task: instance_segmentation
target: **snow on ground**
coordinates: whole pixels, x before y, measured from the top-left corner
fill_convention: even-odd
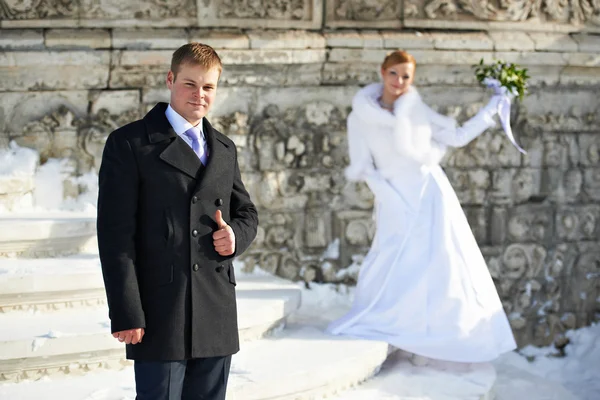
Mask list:
[[[525,347],[520,354],[512,352],[502,357],[494,363],[497,375],[495,390],[497,400],[596,400],[600,398],[600,323],[568,333],[571,343],[565,348],[566,356],[562,358],[551,356],[556,352],[551,348]],[[462,393],[460,400],[468,400],[471,393],[476,393],[486,381],[482,377],[489,372],[490,366],[483,364],[463,364],[432,361],[428,366],[418,367],[411,365],[402,351],[391,356],[378,377],[352,390],[338,394],[337,400],[450,400],[449,392]],[[121,371],[93,371],[82,377],[75,376],[61,379],[0,385],[0,400],[56,399],[65,400],[133,400],[135,396],[132,367],[128,367]],[[302,288],[302,308],[293,322],[302,323],[324,327],[327,321],[341,315],[350,306],[354,289],[342,285],[322,284],[311,284],[309,289],[300,284]],[[427,383],[432,377],[445,384],[430,388]],[[234,357],[232,365],[232,374],[238,367]],[[90,389],[103,386],[102,390]]]

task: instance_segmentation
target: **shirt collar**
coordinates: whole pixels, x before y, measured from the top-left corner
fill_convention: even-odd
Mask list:
[[[188,122],[188,121],[173,109],[170,104],[169,104],[165,112],[166,117],[176,133],[179,135],[183,135],[187,130],[193,127],[198,130],[204,139],[204,134],[202,128],[203,122],[203,118],[195,127]]]

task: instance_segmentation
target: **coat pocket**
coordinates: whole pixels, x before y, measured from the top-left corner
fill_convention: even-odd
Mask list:
[[[140,277],[144,287],[157,287],[167,285],[173,283],[174,273],[174,269],[172,264],[167,265],[155,266],[141,272]]]
[[[168,247],[172,247],[174,239],[174,226],[172,212],[170,208],[166,208],[164,212],[164,216],[166,223],[166,234],[165,238],[167,246]]]
[[[236,281],[235,277],[234,268],[232,264],[229,264],[228,267],[228,276],[229,282],[235,286],[236,286]]]

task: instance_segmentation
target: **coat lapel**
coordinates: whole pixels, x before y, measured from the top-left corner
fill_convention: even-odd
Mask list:
[[[193,178],[199,178],[199,174],[203,170],[201,161],[196,154],[184,140],[177,136],[162,152],[159,156],[162,160]]]
[[[203,120],[203,128],[209,151],[209,155],[206,167],[199,173],[198,177],[199,181],[196,188],[196,192],[200,191],[202,187],[211,184],[217,184],[219,180],[220,175],[231,169],[232,161],[232,155],[229,146],[226,142],[219,139],[218,133],[212,127],[205,117]]]
[[[198,172],[203,169],[200,160],[188,144],[178,136],[168,121],[165,114],[168,104],[164,103],[158,103],[144,118],[147,127],[149,143],[154,144],[169,140],[171,141],[164,150],[159,155],[160,159],[193,178],[198,178]]]

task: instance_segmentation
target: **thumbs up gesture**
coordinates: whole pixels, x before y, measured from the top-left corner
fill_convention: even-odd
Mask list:
[[[213,242],[215,249],[219,255],[223,256],[227,256],[232,255],[235,251],[235,235],[232,229],[223,219],[221,210],[217,210],[215,216],[215,220],[218,226],[218,230],[213,233]]]

